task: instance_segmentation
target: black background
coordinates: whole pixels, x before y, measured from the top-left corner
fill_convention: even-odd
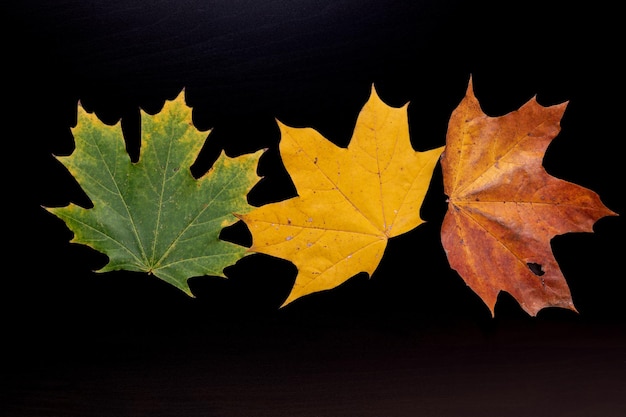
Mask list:
[[[40,207],[89,203],[78,186],[53,156],[72,153],[77,100],[107,123],[122,122],[131,156],[138,157],[139,107],[152,114],[184,88],[197,128],[213,131],[192,171],[200,176],[223,148],[230,157],[268,147],[258,169],[265,178],[248,196],[254,206],[289,197],[295,193],[278,156],[276,117],[289,124],[314,127],[338,145],[347,145],[357,115],[374,83],[388,105],[409,103],[410,130],[416,151],[443,145],[449,115],[463,97],[470,75],[484,112],[495,117],[516,109],[535,95],[543,106],[569,101],[559,137],[549,147],[543,164],[551,174],[594,190],[611,210],[624,214],[623,109],[622,32],[619,12],[595,3],[364,0],[228,1],[29,0],[4,3],[3,172],[4,266],[2,276],[2,416],[204,416],[208,417],[471,416],[626,416],[626,332],[623,216],[598,220],[592,233],[571,233],[554,238],[552,248],[568,283],[579,313],[549,308],[530,318],[508,294],[501,294],[494,316],[448,265],[438,235],[446,207],[439,167],[421,212],[426,224],[390,242],[382,262],[370,280],[362,273],[334,290],[305,297],[279,310],[295,278],[295,268],[286,261],[253,254],[226,270],[229,280],[201,276],[190,281],[194,299],[153,277],[128,272],[94,273],[107,259],[84,246],[70,244],[71,234],[62,222]],[[239,223],[224,235],[244,242],[250,237]]]

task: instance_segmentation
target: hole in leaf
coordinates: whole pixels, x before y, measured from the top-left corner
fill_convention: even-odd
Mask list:
[[[530,262],[526,264],[528,267],[535,275],[540,276],[544,275],[546,273],[542,270],[542,266],[541,265],[537,263]]]

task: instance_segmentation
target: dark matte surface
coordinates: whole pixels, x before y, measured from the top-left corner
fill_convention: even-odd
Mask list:
[[[249,196],[256,206],[294,195],[278,156],[275,117],[293,125],[312,126],[338,145],[347,145],[355,119],[373,83],[389,105],[409,104],[413,146],[420,151],[444,144],[447,119],[464,94],[470,74],[484,111],[493,116],[512,111],[535,95],[544,106],[569,100],[560,135],[548,149],[544,164],[551,174],[595,190],[610,209],[624,214],[623,111],[622,32],[619,12],[592,3],[420,1],[172,1],[28,0],[1,5],[4,26],[3,217],[2,343],[0,415],[4,417],[175,416],[232,417],[308,417],[519,416],[620,417],[626,414],[626,318],[624,307],[624,217],[603,218],[593,232],[555,237],[552,247],[570,286],[578,313],[549,308],[533,318],[523,313],[511,297],[502,294],[494,317],[448,265],[437,234],[446,208],[438,169],[421,214],[428,223],[392,241],[371,280],[360,274],[335,290],[307,297],[278,310],[295,277],[295,269],[286,261],[253,255],[226,271],[230,279],[192,278],[193,300],[153,277],[123,272],[95,274],[107,259],[85,247],[69,244],[71,233],[40,207],[89,202],[52,154],[69,154],[73,148],[71,132],[78,100],[110,124],[122,120],[131,156],[137,158],[139,107],[152,114],[184,87],[198,127],[213,132],[193,170],[197,176],[207,170],[221,148],[231,156],[269,147],[258,169],[265,179]],[[225,235],[244,243],[250,238],[240,224]]]

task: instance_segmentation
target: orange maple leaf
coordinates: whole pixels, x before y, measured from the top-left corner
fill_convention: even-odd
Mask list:
[[[592,232],[594,223],[603,217],[617,214],[605,207],[596,193],[583,187],[549,175],[542,166],[543,157],[548,146],[560,131],[560,121],[568,103],[544,107],[533,98],[517,110],[500,117],[488,117],[482,110],[474,95],[471,78],[466,95],[452,114],[449,123],[445,149],[441,161],[445,193],[448,197],[448,209],[442,225],[441,238],[450,264],[487,305],[493,315],[498,293],[505,291],[512,295],[526,312],[533,316],[546,307],[559,307],[576,311],[565,279],[552,252],[550,242],[554,236],[570,232]]]
[[[250,250],[289,260],[299,269],[294,285],[283,306],[302,296],[336,287],[360,272],[373,273],[382,258],[388,239],[407,232],[421,224],[420,208],[428,189],[434,168],[444,147],[417,153],[411,146],[406,105],[400,108],[388,107],[378,96],[372,85],[370,98],[360,112],[350,144],[347,148],[338,147],[311,128],[293,128],[278,122],[281,131],[280,154],[298,192],[298,197],[262,206],[240,217],[247,225],[253,235],[253,244]]]

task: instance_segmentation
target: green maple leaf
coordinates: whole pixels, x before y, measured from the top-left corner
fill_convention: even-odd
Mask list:
[[[196,131],[191,120],[191,109],[186,106],[182,91],[175,100],[166,102],[161,112],[153,116],[142,112],[142,130],[141,155],[138,162],[133,163],[127,153],[120,124],[112,126],[103,124],[94,114],[88,113],[79,105],[77,126],[72,130],[76,146],[75,151],[69,156],[57,158],[74,177],[92,201],[93,207],[88,209],[72,204],[65,207],[46,209],[63,220],[74,235],[71,242],[87,245],[108,256],[109,261],[99,272],[118,270],[138,271],[152,274],[193,296],[186,280],[192,277],[205,275],[224,276],[223,270],[248,254],[247,248],[218,238],[221,229],[238,221],[233,213],[246,213],[253,208],[247,204],[247,194],[259,179],[255,171],[262,151],[233,158],[222,153],[209,171],[199,179],[193,178],[190,168],[207,137],[207,132]]]

